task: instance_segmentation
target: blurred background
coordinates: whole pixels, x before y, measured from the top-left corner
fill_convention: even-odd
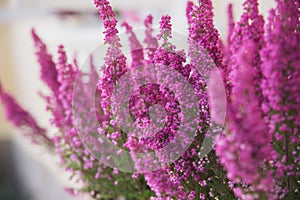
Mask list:
[[[67,52],[72,56],[76,55],[80,64],[102,41],[102,25],[92,1],[80,0],[0,0],[0,81],[4,89],[14,95],[22,106],[29,110],[43,127],[50,128],[48,121],[49,115],[45,110],[45,104],[39,96],[38,91],[48,92],[46,88],[39,79],[39,68],[34,52],[30,29],[34,27],[37,32],[48,46],[48,50],[55,55],[59,44],[65,45]],[[32,145],[24,138],[5,120],[2,106],[0,103],[0,200],[52,200],[57,199],[61,200],[74,199],[64,191],[64,187],[69,185],[67,174],[57,167],[57,162],[53,162],[53,157],[47,154],[45,149]],[[185,8],[186,0],[111,0],[112,5],[119,18],[131,23],[136,28],[142,27],[144,17],[150,13],[154,16],[154,26],[157,26],[160,16],[167,13],[172,16],[173,30],[185,34],[186,30]],[[233,2],[235,19],[238,19],[242,11],[242,0],[213,0],[215,17],[215,24],[224,40],[226,38],[227,26],[227,5]],[[266,17],[270,8],[274,7],[274,0],[260,0],[260,10]]]

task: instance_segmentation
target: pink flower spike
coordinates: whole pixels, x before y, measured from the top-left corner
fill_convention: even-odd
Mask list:
[[[39,126],[37,122],[32,115],[20,106],[12,96],[5,92],[0,83],[0,100],[4,107],[6,112],[6,118],[17,127],[21,129],[25,128],[24,130],[26,135],[30,137],[34,143],[41,143],[45,142],[49,147],[53,147],[54,145],[52,140],[48,137],[45,129]]]
[[[57,73],[56,69],[55,64],[52,59],[52,55],[48,53],[46,45],[43,42],[36,33],[34,29],[31,30],[33,41],[34,39],[34,44],[36,51],[36,55],[38,59],[38,61],[41,67],[41,71],[40,74],[41,78],[47,85],[50,88],[54,95],[57,95],[58,93],[59,84],[57,80]]]
[[[128,34],[130,46],[130,49],[132,60],[131,66],[132,68],[137,67],[142,65],[144,60],[143,46],[141,44],[133,31],[131,26],[126,22],[124,22],[123,21],[122,26],[126,28],[126,33]]]

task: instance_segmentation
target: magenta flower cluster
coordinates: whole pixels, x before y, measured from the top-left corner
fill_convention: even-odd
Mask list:
[[[118,20],[108,0],[93,0],[104,26],[104,42],[107,47],[103,66],[95,66],[92,60],[100,58],[90,57],[90,72],[86,74],[79,69],[76,59],[70,62],[62,45],[58,47],[58,58],[56,63],[42,41],[33,29],[32,34],[37,57],[41,68],[41,78],[51,91],[51,95],[42,95],[52,116],[51,122],[57,133],[51,138],[46,130],[40,127],[35,119],[17,103],[15,99],[0,87],[0,99],[6,110],[7,119],[15,125],[25,131],[25,135],[40,145],[45,144],[59,155],[62,164],[72,175],[71,179],[83,183],[84,187],[67,189],[73,194],[88,192],[93,199],[149,199],[154,200],[189,199],[241,199],[245,200],[264,199],[299,199],[300,195],[300,47],[300,4],[298,0],[276,0],[276,7],[271,10],[266,21],[259,12],[257,0],[245,0],[243,5],[244,9],[240,20],[235,22],[232,10],[232,5],[228,5],[228,37],[224,44],[213,22],[213,6],[211,0],[187,1],[186,14],[188,26],[188,50],[179,49],[171,42],[177,39],[172,29],[171,16],[167,15],[162,16],[159,25],[159,31],[155,34],[155,30],[152,26],[153,17],[149,14],[144,21],[145,28],[144,39],[140,40],[133,27],[124,21],[121,26],[125,28],[129,43],[130,56],[126,56],[122,49],[122,45],[117,26]],[[227,111],[224,124],[218,125],[219,134],[215,136],[212,127],[215,116],[222,113],[212,113],[208,80],[207,75],[215,68],[219,70],[223,80]],[[120,149],[116,155],[120,155],[124,151],[128,151],[128,160],[123,161],[122,157],[107,155],[103,136]],[[118,167],[112,168],[105,165],[115,159],[127,163],[133,162],[134,174],[123,172]],[[207,138],[212,138],[214,149],[204,154],[206,146],[203,146]],[[121,100],[125,98],[130,91],[129,105],[124,107]],[[91,95],[95,96],[95,107],[89,108],[87,102],[91,102]],[[90,113],[95,114],[99,124],[91,123]],[[180,156],[170,159],[186,145],[188,146]],[[187,96],[185,82],[190,86],[191,96]],[[154,155],[154,159],[150,157],[141,158],[141,154]],[[128,112],[128,116],[115,116],[122,112]],[[172,143],[172,152],[164,151]],[[189,141],[188,132],[192,132],[193,140]],[[115,87],[119,87],[119,93],[114,93]],[[162,164],[159,168],[155,167],[157,162]],[[83,133],[78,133],[78,125]],[[95,85],[96,91],[89,87]],[[164,83],[159,85],[154,80]],[[130,73],[130,78],[124,79]],[[141,80],[147,83],[141,85]],[[79,113],[79,118],[73,113]],[[173,73],[166,74],[166,70]],[[193,102],[193,95],[197,101]]]

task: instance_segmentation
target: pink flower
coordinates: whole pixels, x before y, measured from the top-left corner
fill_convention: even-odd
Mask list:
[[[45,129],[39,126],[37,122],[32,115],[20,106],[12,96],[5,92],[0,83],[0,98],[1,102],[3,105],[6,112],[6,118],[17,127],[23,130],[27,136],[30,136],[33,142],[42,144],[44,143],[50,147],[53,147],[53,142],[48,138],[47,133]]]
[[[273,134],[275,138],[274,145],[279,155],[277,166],[277,176],[282,178],[283,183],[286,187],[285,189],[290,192],[294,192],[299,185],[294,184],[298,178],[296,174],[299,173],[299,161],[300,154],[299,147],[300,141],[299,137],[300,125],[300,51],[299,43],[300,39],[300,34],[299,30],[300,26],[299,19],[300,13],[299,9],[300,5],[298,0],[277,0],[277,5],[276,9],[272,9],[270,12],[266,29],[265,40],[266,44],[261,52],[262,62],[263,66],[262,71],[264,78],[262,82],[262,89],[265,99],[263,103],[263,108],[267,115],[269,122],[270,134]],[[291,177],[284,178],[288,173]],[[294,155],[291,154],[294,150]]]
[[[129,38],[130,48],[132,60],[131,67],[135,67],[142,66],[143,64],[144,58],[143,47],[139,41],[138,40],[135,34],[132,29],[132,28],[128,23],[124,22],[122,24],[126,29],[126,33],[128,34]]]
[[[58,93],[59,84],[57,79],[57,75],[56,66],[52,59],[52,55],[49,54],[46,46],[36,33],[34,29],[31,30],[33,41],[34,39],[34,43],[36,50],[36,55],[38,59],[38,61],[41,67],[41,78],[47,85],[56,96]]]

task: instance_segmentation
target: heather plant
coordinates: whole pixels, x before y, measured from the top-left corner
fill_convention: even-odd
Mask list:
[[[145,20],[144,38],[127,22],[122,23],[128,38],[128,47],[124,46],[122,37],[117,27],[118,21],[108,0],[95,0],[94,4],[98,10],[104,26],[104,44],[100,46],[100,52],[106,51],[104,57],[94,52],[88,60],[89,71],[84,71],[77,63],[76,59],[70,60],[66,55],[63,45],[58,46],[57,61],[54,61],[46,46],[33,29],[32,36],[40,68],[41,79],[52,92],[48,95],[40,95],[45,99],[48,111],[52,113],[51,123],[55,131],[55,135],[48,134],[29,113],[18,104],[15,99],[0,87],[0,99],[6,110],[7,118],[17,127],[24,131],[24,135],[39,145],[43,145],[60,158],[60,165],[73,175],[69,178],[83,186],[79,188],[67,188],[71,194],[88,193],[93,199],[190,199],[298,199],[300,186],[299,156],[300,130],[300,48],[298,44],[300,37],[300,5],[298,0],[276,0],[276,7],[271,10],[266,21],[258,11],[258,0],[245,0],[243,13],[240,19],[235,23],[232,12],[232,4],[228,8],[228,35],[227,42],[223,43],[213,23],[213,6],[210,0],[187,1],[186,14],[188,26],[188,36],[184,37],[172,29],[171,16],[163,15],[160,20],[158,31],[152,27],[152,16],[148,15]],[[185,40],[188,48],[183,48],[175,43],[179,40]],[[103,61],[101,65],[95,59]]]

